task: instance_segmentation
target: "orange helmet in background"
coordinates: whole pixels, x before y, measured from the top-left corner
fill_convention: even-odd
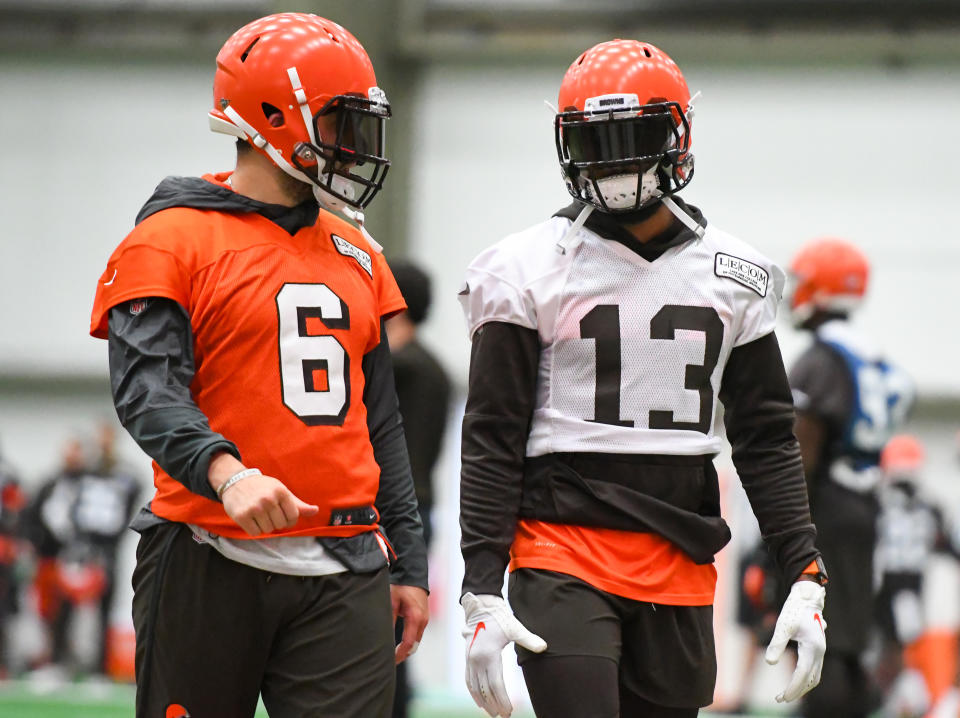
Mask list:
[[[633,211],[677,192],[688,184],[693,174],[693,155],[689,153],[692,112],[691,97],[682,72],[667,54],[649,43],[617,39],[596,45],[580,55],[570,66],[561,83],[555,127],[555,135],[558,157],[568,190],[575,199],[592,204],[604,212]]]
[[[880,466],[887,476],[900,476],[917,477],[922,470],[925,460],[925,451],[921,442],[914,436],[907,434],[900,434],[892,437],[887,443],[881,453]]]
[[[390,106],[377,83],[370,58],[358,40],[345,28],[319,16],[302,13],[282,13],[259,18],[236,31],[219,50],[213,89],[214,106],[209,115],[211,130],[242,138],[290,176],[314,185],[318,200],[334,210],[346,205],[362,210],[380,189],[390,163],[383,154],[383,123],[390,115]],[[320,125],[328,128],[322,136]]]
[[[844,240],[835,238],[821,238],[809,242],[797,252],[789,266],[794,285],[790,300],[790,309],[796,323],[801,324],[818,310],[848,313],[857,307],[866,293],[869,275],[869,264],[867,258],[856,246]]]

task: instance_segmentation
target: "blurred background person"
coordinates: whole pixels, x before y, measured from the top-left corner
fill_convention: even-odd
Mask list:
[[[878,519],[875,571],[879,586],[875,603],[879,645],[874,673],[878,686],[885,697],[885,714],[898,717],[923,715],[929,707],[931,694],[921,672],[904,668],[904,649],[918,640],[926,628],[924,609],[924,576],[934,552],[951,550],[941,510],[921,493],[925,455],[924,447],[914,435],[901,434],[892,437],[883,450],[880,462],[883,478],[880,491],[880,514]]]
[[[450,413],[451,383],[446,372],[434,354],[420,342],[419,328],[428,315],[432,301],[431,279],[420,267],[408,260],[389,263],[399,288],[407,304],[407,309],[387,320],[386,327],[393,363],[396,388],[425,539],[429,551],[433,532],[431,516],[434,504],[433,472],[442,445],[444,432]],[[393,713],[394,718],[404,718],[408,715],[411,692],[407,661],[397,665],[397,680]],[[397,625],[397,639],[402,633],[402,618]]]
[[[785,600],[788,587],[782,579],[771,556],[764,543],[759,540],[740,556],[737,607],[737,622],[747,633],[748,645],[745,650],[740,679],[740,700],[726,712],[734,714],[748,713],[751,708],[750,699],[761,656],[772,639],[778,616]],[[795,663],[796,657],[791,645],[791,661]]]
[[[69,674],[90,672],[100,674],[105,673],[109,619],[115,592],[117,545],[133,513],[139,492],[137,481],[127,474],[99,474],[94,470],[100,459],[91,459],[80,437],[71,437],[62,448],[60,470],[41,484],[26,510],[23,529],[33,544],[37,560],[34,581],[40,618],[47,627],[49,640],[49,662]],[[80,607],[94,606],[97,615],[93,657],[78,656],[70,643],[72,623]]]
[[[94,447],[96,452],[92,474],[99,479],[102,493],[101,503],[109,503],[111,508],[107,510],[107,522],[98,535],[99,552],[105,557],[106,582],[99,606],[99,613],[101,634],[96,662],[98,673],[109,674],[109,662],[113,637],[111,618],[116,602],[118,579],[123,573],[118,566],[118,549],[126,527],[140,502],[144,487],[135,469],[128,465],[118,453],[116,425],[111,420],[101,419],[95,426]],[[118,528],[115,521],[121,506],[125,518],[122,528]]]
[[[17,474],[11,465],[0,454],[0,679],[8,678],[11,669],[12,649],[8,625],[19,610],[20,575],[17,569],[21,559],[22,551],[20,536],[20,517],[26,502],[26,497]]]
[[[850,326],[849,317],[866,293],[869,271],[868,259],[856,246],[842,239],[825,238],[806,243],[795,255],[790,266],[793,284],[789,307],[795,326],[811,333],[813,341],[793,365],[789,376],[797,412],[795,432],[800,444],[817,538],[831,581],[824,612],[829,628],[829,638],[820,685],[804,697],[802,711],[809,718],[857,718],[866,716],[879,704],[879,696],[863,662],[873,621],[871,607],[874,582],[873,562],[879,506],[877,490],[881,475],[880,454],[892,433],[901,425],[914,397],[910,378],[884,358],[877,346]]]

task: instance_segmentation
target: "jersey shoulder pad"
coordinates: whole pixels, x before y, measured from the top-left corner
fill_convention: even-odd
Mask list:
[[[508,236],[481,252],[468,266],[465,281],[458,293],[471,337],[478,327],[489,321],[502,321],[534,329],[538,328],[536,302],[532,288],[542,279],[564,269],[569,263],[569,255],[564,254],[556,247],[570,223],[567,219],[555,217],[520,232]]]

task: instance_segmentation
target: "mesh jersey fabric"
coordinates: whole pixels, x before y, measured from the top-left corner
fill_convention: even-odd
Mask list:
[[[720,439],[714,435],[714,410],[726,359],[733,348],[772,333],[784,279],[782,270],[750,246],[709,225],[703,237],[672,247],[651,262],[618,243],[582,228],[575,244],[562,251],[557,245],[572,224],[568,218],[556,217],[509,237],[482,252],[470,265],[460,297],[470,335],[488,321],[506,322],[537,330],[541,345],[535,406],[526,451],[528,457],[560,452],[690,455],[712,455],[720,449]],[[713,600],[717,572],[712,564],[697,564],[673,544],[656,534],[574,526],[520,519],[512,548],[510,568],[539,568],[572,574],[601,589],[631,599],[678,605],[709,605]],[[605,382],[617,393],[616,416],[598,417],[601,366],[619,351],[619,376]],[[765,277],[763,286],[717,274],[720,257],[735,257]],[[703,386],[687,388],[690,368],[709,364]],[[707,324],[687,321],[706,316]]]
[[[772,332],[785,275],[775,264],[741,241],[709,225],[703,238],[671,248],[654,261],[648,261],[618,243],[581,229],[582,242],[564,254],[555,247],[570,225],[569,220],[555,217],[526,231],[512,235],[480,254],[468,268],[465,290],[460,295],[470,335],[488,321],[503,321],[538,330],[541,346],[537,400],[526,453],[531,456],[563,451],[697,455],[716,453],[720,448],[711,411],[707,430],[650,428],[650,412],[672,412],[674,424],[697,423],[705,399],[699,391],[686,388],[688,367],[702,365],[709,338],[703,330],[682,328],[683,320],[668,320],[675,326],[671,339],[654,338],[653,320],[671,306],[715,311],[722,326],[722,336],[709,378],[709,403],[714,405],[726,359],[732,349]],[[589,315],[601,307],[611,307],[620,346],[619,420],[632,422],[632,426],[619,426],[595,420],[594,410],[597,381],[597,341],[589,336]],[[717,255],[738,257],[764,270],[769,278],[764,295],[734,279],[715,275]]]

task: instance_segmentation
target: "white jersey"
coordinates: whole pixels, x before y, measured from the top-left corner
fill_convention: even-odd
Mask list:
[[[771,333],[785,278],[781,269],[747,244],[709,225],[702,237],[674,246],[650,262],[619,242],[603,238],[585,227],[564,250],[557,245],[571,227],[570,219],[555,217],[508,237],[479,254],[467,269],[466,286],[460,296],[471,337],[486,322],[506,322],[537,330],[541,345],[535,407],[526,450],[527,456],[566,452],[692,455],[715,454],[721,445],[714,433],[716,401],[725,365],[732,349]]]

